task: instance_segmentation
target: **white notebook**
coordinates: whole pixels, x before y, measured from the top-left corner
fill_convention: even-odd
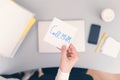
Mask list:
[[[38,39],[39,43],[39,52],[42,53],[55,53],[60,51],[54,46],[50,45],[50,44],[45,42],[44,39],[45,36],[48,30],[51,23],[51,21],[39,21],[38,26],[38,35],[39,41]],[[84,20],[73,20],[69,21],[63,21],[77,28],[78,30],[78,31],[75,36],[75,37],[72,41],[72,43],[76,48],[78,52],[84,52],[85,50],[85,24]]]
[[[35,22],[34,15],[34,14],[23,8],[11,0],[0,0],[0,56],[9,57],[13,57],[17,50],[20,45],[21,41],[23,41],[24,38],[26,34],[29,30],[34,22]]]

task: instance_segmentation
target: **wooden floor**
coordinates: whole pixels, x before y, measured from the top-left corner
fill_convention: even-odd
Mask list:
[[[91,75],[94,79],[95,80],[120,80],[120,74],[112,74],[104,72],[93,70],[88,70],[87,74]]]

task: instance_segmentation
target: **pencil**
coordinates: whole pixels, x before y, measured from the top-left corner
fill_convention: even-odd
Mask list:
[[[100,42],[99,42],[97,47],[96,50],[97,54],[99,51],[101,46],[105,40],[107,36],[108,35],[104,32],[100,40]]]

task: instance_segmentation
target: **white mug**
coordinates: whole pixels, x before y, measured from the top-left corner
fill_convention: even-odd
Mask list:
[[[113,10],[109,8],[105,8],[107,9],[102,10],[101,15],[102,20],[106,22],[110,22],[114,20],[115,16],[115,14]]]

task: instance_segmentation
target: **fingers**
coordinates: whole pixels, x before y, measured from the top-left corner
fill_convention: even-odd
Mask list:
[[[75,48],[71,43],[69,47],[69,48],[72,53],[77,53],[76,49]]]
[[[71,56],[73,56],[77,59],[79,59],[79,56],[75,48],[71,43],[70,45],[70,49],[69,47],[71,54]]]
[[[61,49],[59,48],[58,48],[61,52],[63,57],[70,57],[77,56],[77,53],[75,48],[71,43],[68,49],[67,48],[64,44]]]
[[[71,43],[69,47],[68,50],[64,44],[60,50],[60,48],[56,48],[58,49],[63,53],[76,53],[76,49],[75,48]]]
[[[71,49],[76,51],[75,47],[71,44],[70,43],[70,47]]]

